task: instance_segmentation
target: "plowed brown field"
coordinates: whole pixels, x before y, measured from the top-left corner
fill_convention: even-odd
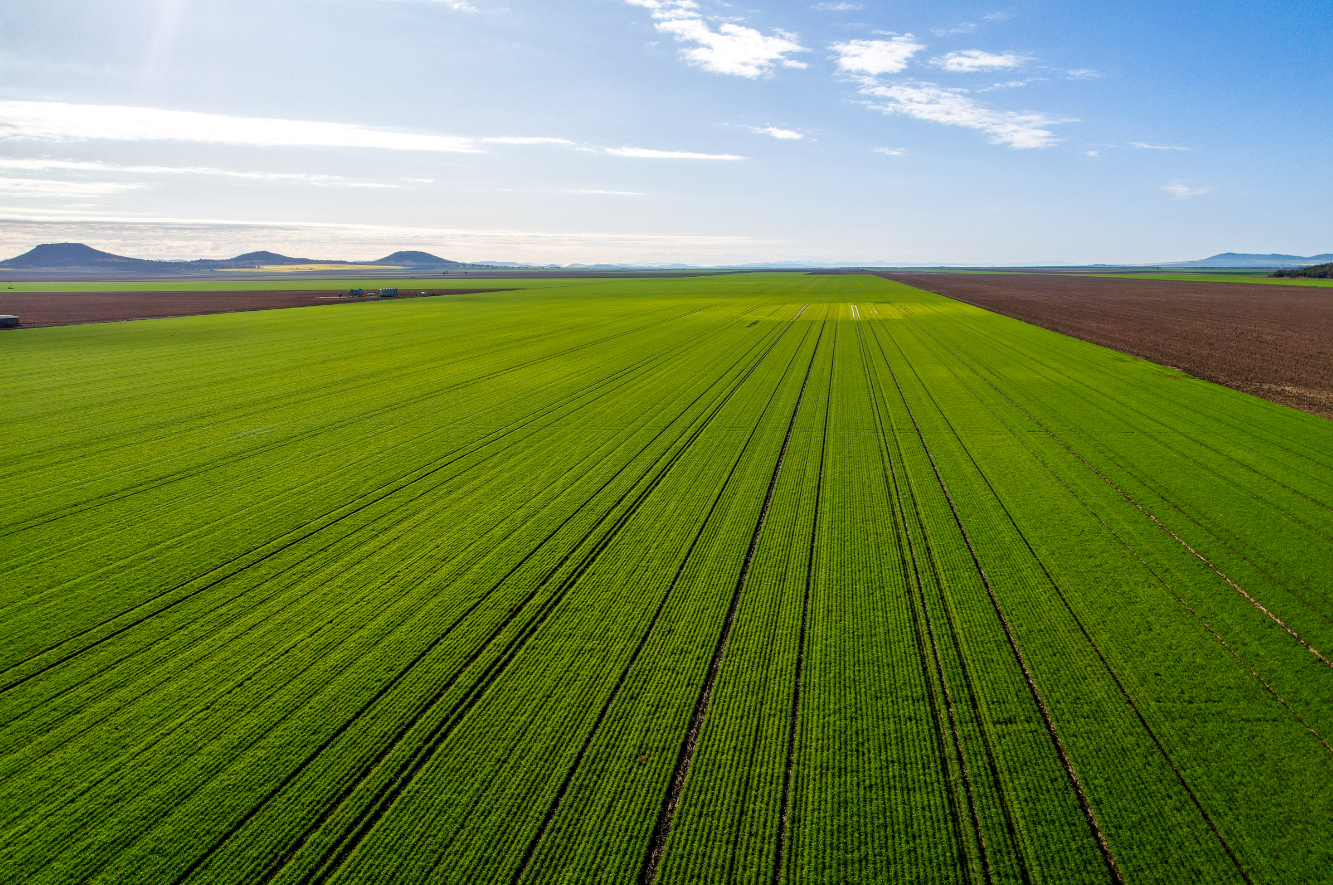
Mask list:
[[[325,290],[117,292],[0,293],[0,314],[17,315],[24,327],[60,325],[169,317],[361,302],[368,299],[340,297],[337,290]],[[495,289],[430,289],[416,290],[409,294],[425,291],[433,295],[452,295],[499,291]]]
[[[885,273],[881,276],[1065,334],[1186,371],[1192,375],[1333,419],[1333,292],[1326,289],[1204,282],[1118,279],[1051,274]]]

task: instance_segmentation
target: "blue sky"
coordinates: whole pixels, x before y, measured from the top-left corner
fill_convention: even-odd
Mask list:
[[[1196,258],[1227,251],[1333,252],[1333,126],[1326,108],[1333,89],[1332,3],[1172,3],[714,2],[710,0],[269,0],[46,0],[0,10],[0,254],[15,254],[38,242],[70,239],[141,257],[213,257],[261,247],[309,257],[375,258],[397,248],[421,248],[458,260],[516,260],[540,263],[801,261],[904,264],[1143,263]]]

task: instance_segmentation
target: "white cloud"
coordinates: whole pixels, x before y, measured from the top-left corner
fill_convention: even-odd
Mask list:
[[[933,83],[913,81],[886,84],[865,83],[860,89],[860,93],[882,101],[871,106],[886,113],[903,115],[918,119],[982,131],[989,135],[991,142],[1021,149],[1050,147],[1058,141],[1048,127],[1058,123],[1075,121],[1055,119],[1039,113],[992,110],[981,105],[960,90],[943,88]]]
[[[646,195],[642,192],[617,191],[611,190],[587,189],[577,189],[563,192],[568,193],[586,195],[603,195],[626,196],[641,196]]]
[[[11,197],[95,197],[110,196],[141,188],[144,184],[138,183],[89,182],[77,182],[35,179],[0,177],[0,195]]]
[[[679,151],[668,151],[639,148],[624,147],[620,148],[604,148],[605,153],[616,156],[634,158],[661,159],[725,160],[730,161],[747,159],[743,156],[727,154],[715,154]]]
[[[1169,151],[1189,151],[1191,148],[1172,145],[1163,145],[1135,142],[1131,142],[1129,145],[1135,148],[1143,149]]]
[[[846,11],[859,10],[863,8],[860,4],[845,2],[832,3],[830,2],[825,2],[814,5],[810,8],[821,11]]]
[[[1162,190],[1166,191],[1174,195],[1175,199],[1188,199],[1192,197],[1209,193],[1215,190],[1211,187],[1197,188],[1191,188],[1184,184],[1179,182],[1172,182],[1172,183],[1162,186]]]
[[[892,35],[890,40],[854,40],[833,44],[829,47],[838,54],[838,67],[842,72],[875,75],[903,71],[914,54],[925,49],[911,34]]]
[[[800,140],[804,138],[804,134],[798,131],[774,127],[752,128],[753,133],[768,135],[774,138],[782,140]]]
[[[1093,69],[1070,69],[1065,72],[1072,79],[1092,79],[1102,77],[1101,73]]]
[[[679,42],[697,44],[694,48],[682,50],[682,54],[688,62],[713,72],[752,78],[771,73],[774,67],[805,68],[806,64],[786,57],[791,53],[809,51],[796,41],[796,35],[780,31],[768,36],[755,29],[731,22],[724,22],[715,30],[705,21],[697,3],[692,0],[625,0],[630,4],[651,10],[658,31],[672,36]]]
[[[216,176],[265,181],[289,181],[323,185],[350,187],[372,187],[393,188],[397,185],[356,182],[334,175],[303,173],[279,173],[240,171],[198,166],[174,167],[147,165],[120,165],[94,161],[0,158],[0,169],[32,171],[60,170],[123,173],[142,175],[191,175]]]
[[[906,153],[906,149],[894,149],[881,147],[877,147],[872,149],[875,153],[876,152],[891,156],[901,156]]]
[[[933,64],[947,71],[965,73],[1019,68],[1028,61],[1027,57],[1011,52],[997,54],[978,50],[963,50],[949,53],[945,56],[932,59]]]
[[[1084,153],[1088,156],[1096,158],[1100,156],[1100,152],[1096,150],[1091,150]]]
[[[517,145],[572,145],[576,143],[564,138],[542,137],[488,137],[480,140],[484,142],[491,143]]]
[[[478,152],[472,138],[394,132],[350,124],[244,117],[146,108],[21,101],[0,101],[0,138],[57,141],[103,140],[140,141],[180,141],[252,146],[318,146],[449,152]]]
[[[990,13],[983,16],[983,20],[989,22],[1006,20],[1012,17],[1012,14],[1003,12],[998,12],[996,13]]]

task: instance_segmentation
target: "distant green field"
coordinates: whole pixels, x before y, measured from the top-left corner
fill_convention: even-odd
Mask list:
[[[553,281],[487,295],[23,330],[0,334],[0,368],[6,380],[0,546],[0,881],[19,883],[1141,883],[1315,883],[1333,867],[1333,422],[870,275],[756,274],[694,279]]]

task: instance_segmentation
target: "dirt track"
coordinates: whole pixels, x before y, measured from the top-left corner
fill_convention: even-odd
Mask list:
[[[308,306],[346,304],[378,299],[338,297],[338,290],[324,290],[121,292],[16,293],[0,291],[0,314],[18,315],[23,327],[62,325],[247,311]],[[404,292],[401,297],[409,297],[423,291],[433,294],[450,295],[503,291],[498,289],[418,289]]]
[[[883,277],[985,308],[1026,322],[1184,370],[1192,375],[1333,419],[1333,290],[1252,284],[1095,278],[1056,274],[881,273]]]

